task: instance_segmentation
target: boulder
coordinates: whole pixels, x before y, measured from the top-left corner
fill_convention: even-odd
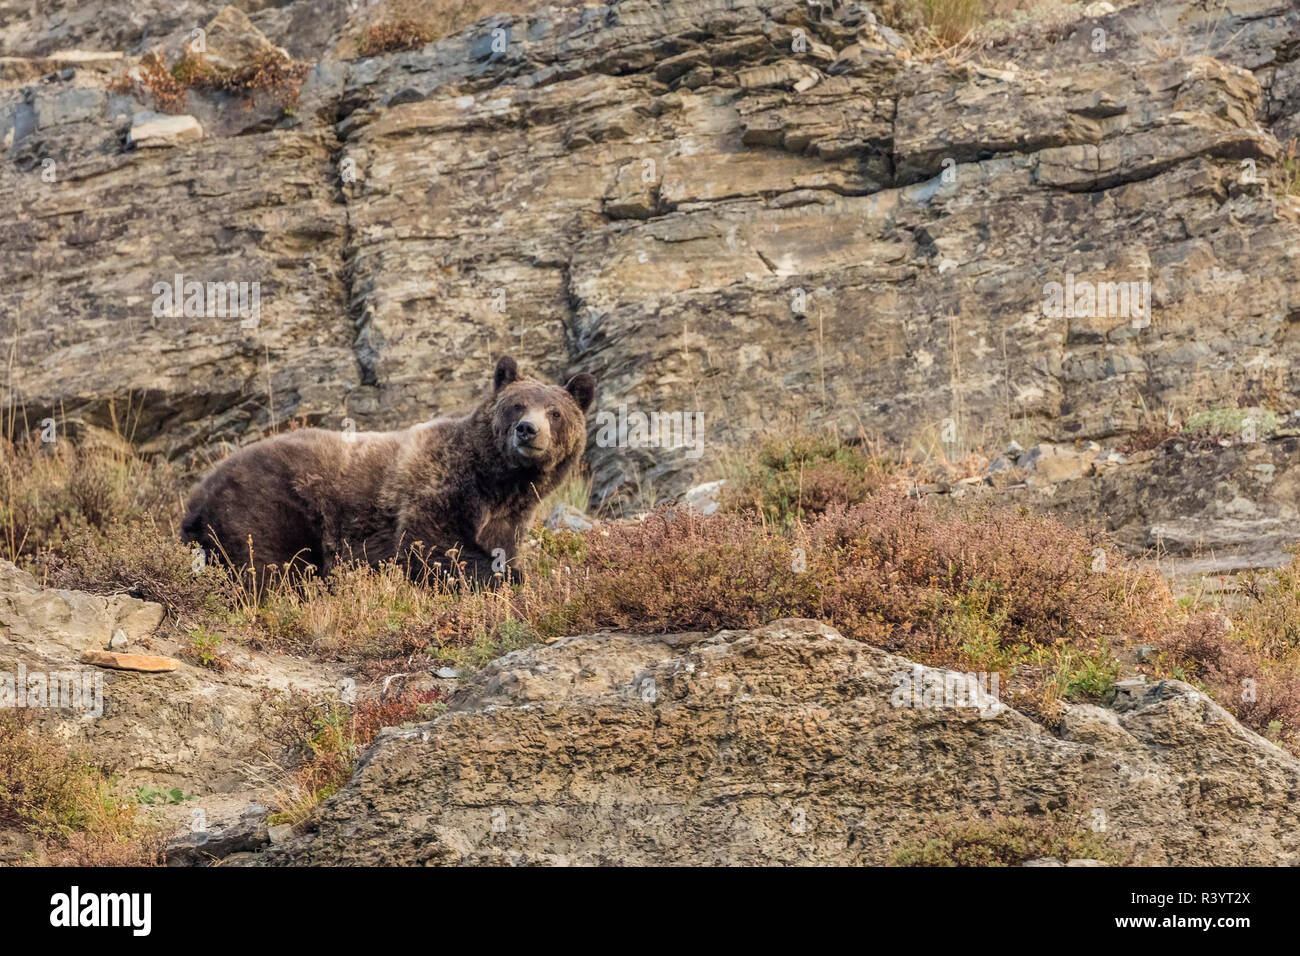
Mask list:
[[[723,479],[709,482],[694,486],[686,491],[681,497],[680,502],[684,507],[704,515],[708,515],[716,513],[721,503],[721,498],[727,481]]]
[[[106,597],[79,592],[42,587],[31,574],[4,560],[0,560],[0,643],[21,647],[50,650],[57,648],[71,658],[87,651],[98,651],[108,647],[119,631],[130,644],[148,638],[163,620],[164,610],[161,605],[120,594]]]
[[[545,527],[552,530],[586,531],[594,527],[595,523],[585,512],[570,504],[558,503],[552,510],[544,522]]]
[[[757,630],[651,636],[602,632],[512,652],[469,679],[437,720],[407,729],[386,729],[367,752],[350,784],[320,807],[308,830],[263,854],[262,863],[375,865],[509,863],[601,865],[881,864],[954,812],[1017,814],[1072,806],[1142,864],[1287,864],[1300,861],[1300,761],[1243,727],[1205,695],[1180,681],[1127,682],[1110,709],[1084,704],[1072,732],[1058,735],[994,699],[955,696],[943,706],[912,706],[925,698],[898,693],[911,682],[965,680],[845,638],[816,621],[785,620]]]
[[[218,70],[231,71],[246,67],[267,56],[289,59],[289,53],[272,43],[249,19],[243,11],[233,6],[225,6],[204,28],[204,45],[203,60],[209,66]]]
[[[269,754],[258,712],[266,692],[298,690],[318,695],[318,699],[337,698],[338,666],[251,652],[241,665],[220,673],[195,666],[181,666],[176,658],[186,646],[185,634],[171,634],[162,624],[163,607],[124,595],[103,596],[43,587],[32,576],[6,561],[0,561],[0,674],[18,683],[42,678],[52,694],[56,679],[78,677],[85,693],[76,707],[28,706],[40,730],[94,755],[95,761],[129,790],[134,786],[180,787],[203,798],[189,806],[213,810],[212,795],[247,790],[249,768],[265,767]],[[116,634],[126,635],[131,646],[151,650],[150,654],[104,652]],[[249,802],[234,800],[236,813]]]

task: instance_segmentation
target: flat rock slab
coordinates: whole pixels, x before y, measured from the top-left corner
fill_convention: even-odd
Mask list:
[[[80,663],[116,669],[153,673],[175,671],[180,667],[180,661],[169,657],[100,651],[86,651],[79,659]]]
[[[166,116],[155,114],[141,114],[136,117],[129,133],[129,142],[139,149],[172,147],[187,142],[200,140],[204,137],[202,127],[194,117],[189,115]]]

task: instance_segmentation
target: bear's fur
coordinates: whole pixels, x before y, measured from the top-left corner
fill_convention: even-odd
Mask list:
[[[594,379],[585,373],[575,376],[563,388],[520,376],[515,360],[505,355],[497,362],[491,393],[471,412],[432,419],[400,431],[347,434],[312,428],[283,433],[248,446],[212,468],[191,495],[181,530],[186,541],[200,544],[213,558],[253,569],[264,583],[269,565],[311,564],[325,574],[337,563],[353,559],[373,564],[396,558],[418,574],[463,563],[466,576],[477,583],[492,581],[494,557],[512,561],[540,501],[563,480],[583,454],[586,440],[585,413],[594,399]]]

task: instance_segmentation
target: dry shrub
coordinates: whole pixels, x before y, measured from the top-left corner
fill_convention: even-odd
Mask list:
[[[255,105],[257,96],[266,93],[280,108],[291,109],[297,102],[309,65],[296,62],[271,50],[265,50],[249,63],[234,69],[223,70],[212,67],[199,56],[189,55],[179,63],[173,72],[188,88],[219,92],[243,98],[250,108]]]
[[[585,536],[584,583],[569,606],[570,626],[676,630],[712,626],[747,626],[787,614],[822,618],[852,637],[893,647],[908,635],[925,633],[950,598],[977,591],[987,595],[989,611],[1004,614],[1010,639],[1042,644],[1146,628],[1140,598],[1167,595],[1156,576],[1131,571],[1114,558],[1110,574],[1095,573],[1091,566],[1101,537],[1048,518],[994,509],[948,514],[893,494],[880,495],[847,509],[838,508],[781,535],[749,515],[701,516],[687,511],[661,510],[642,522],[624,522]],[[807,570],[796,570],[796,548],[803,552]]]
[[[357,41],[357,56],[364,58],[395,52],[418,49],[439,38],[437,32],[427,25],[412,19],[398,19],[369,26]]]
[[[149,516],[136,522],[114,522],[96,533],[87,529],[69,538],[64,547],[43,555],[40,563],[50,583],[60,587],[83,590],[98,594],[123,593],[162,604],[173,618],[188,624],[225,617],[239,590],[224,567],[208,565],[201,574],[195,572],[192,548],[181,541],[173,525],[166,525]]]
[[[161,829],[138,819],[136,804],[113,798],[108,779],[82,755],[67,750],[40,733],[29,712],[17,711],[10,713],[0,712],[0,826],[14,827],[31,834],[44,844],[45,861],[57,865],[152,865],[160,862],[164,838]]]
[[[357,56],[366,57],[419,48],[441,37],[449,36],[488,16],[507,16],[524,14],[550,6],[577,6],[573,3],[556,3],[552,0],[385,0],[380,10],[371,13],[383,17],[378,22],[358,28],[350,25],[338,53],[346,57],[354,44]]]
[[[186,103],[187,85],[166,67],[164,55],[161,51],[155,54],[146,54],[140,61],[141,84],[152,96],[156,106],[164,113],[180,113],[185,109]],[[131,92],[135,85],[129,76],[124,73],[118,88],[118,92]]]
[[[264,51],[248,63],[234,69],[220,69],[207,62],[202,55],[187,51],[170,71],[161,52],[146,54],[140,61],[140,85],[150,94],[156,107],[163,112],[180,114],[186,107],[187,94],[190,89],[221,93],[242,98],[249,109],[255,105],[257,96],[266,92],[282,109],[291,110],[296,104],[309,67],[271,50]],[[110,84],[113,92],[125,94],[134,93],[137,84],[125,73]]]
[[[777,526],[788,526],[797,521],[822,514],[833,507],[857,504],[879,491],[889,479],[890,465],[873,455],[862,445],[845,442],[832,435],[801,435],[791,438],[769,438],[762,441],[754,455],[731,463],[722,503],[723,509],[731,511],[753,510]]]
[[[1010,680],[1010,703],[1049,721],[1057,715],[1061,695],[1103,697],[1117,673],[1110,645],[1155,634],[1172,604],[1166,585],[1153,573],[1134,570],[1112,555],[1106,574],[1092,570],[1101,537],[1049,518],[993,509],[946,514],[894,494],[883,494],[847,509],[841,507],[781,534],[750,515],[701,516],[690,512],[661,510],[640,523],[624,523],[586,534],[575,595],[562,605],[552,605],[545,620],[526,615],[542,634],[576,633],[606,627],[642,632],[755,627],[784,616],[824,620],[847,636],[938,666],[1001,672]]]
[[[1160,421],[1143,425],[1128,435],[1117,446],[1117,451],[1124,455],[1130,455],[1140,452],[1153,450],[1162,446],[1165,442],[1178,438],[1181,433],[1180,428]]]
[[[1246,575],[1241,580],[1242,601],[1231,610],[1231,618],[1218,608],[1196,605],[1179,626],[1167,628],[1153,643],[1160,653],[1144,668],[1157,675],[1199,682],[1212,697],[1247,726],[1295,750],[1300,749],[1300,574],[1293,563],[1289,567]]]
[[[52,585],[98,593],[124,593],[163,604],[173,617],[190,623],[226,617],[240,590],[222,568],[212,565],[196,575],[192,550],[180,540],[176,528],[186,482],[168,463],[138,458],[127,442],[115,436],[93,433],[79,444],[64,440],[43,444],[37,436],[0,444],[0,556],[25,566]]]

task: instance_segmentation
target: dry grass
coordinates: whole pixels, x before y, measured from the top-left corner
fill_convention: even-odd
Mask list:
[[[553,5],[562,7],[575,5],[562,2],[551,3],[546,0],[388,0],[374,8],[365,10],[359,19],[350,22],[335,52],[343,58],[353,56],[366,57],[419,48],[439,38],[455,34],[485,17],[522,15]]]
[[[986,5],[983,0],[918,0],[926,26],[939,43],[950,46],[967,40],[986,15]]]
[[[357,42],[357,56],[364,58],[396,52],[420,48],[437,39],[439,34],[426,24],[410,19],[403,19],[368,26]]]
[[[169,466],[140,460],[125,442],[100,434],[79,446],[61,437],[47,444],[36,431],[14,443],[0,440],[0,556],[17,563],[44,551],[68,549],[88,532],[104,532],[115,523],[129,523],[172,511],[179,492],[181,480]]]
[[[350,780],[357,761],[382,729],[429,719],[441,710],[444,696],[439,690],[404,689],[398,694],[378,700],[364,700],[351,705],[336,700],[321,704],[301,695],[265,697],[259,712],[267,736],[284,750],[288,766],[280,768],[273,785],[276,793],[277,810],[267,823],[297,825],[305,821],[318,803],[332,795]]]
[[[1297,152],[1300,141],[1293,137],[1288,143],[1281,162],[1280,190],[1283,195],[1290,196],[1300,196],[1300,156]]]

